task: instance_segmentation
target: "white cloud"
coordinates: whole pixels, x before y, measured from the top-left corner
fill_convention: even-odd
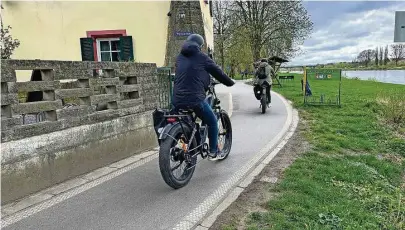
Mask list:
[[[385,46],[393,43],[395,12],[405,8],[405,2],[397,2],[396,4],[389,7],[360,12],[348,13],[334,19],[329,25],[314,32],[309,40],[304,43],[301,47],[305,53],[302,55],[291,60],[290,65],[304,65],[342,61],[352,61],[362,50],[369,49],[374,49],[378,46]]]

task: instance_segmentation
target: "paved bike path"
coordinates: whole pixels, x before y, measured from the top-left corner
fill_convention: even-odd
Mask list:
[[[205,199],[251,159],[265,145],[280,132],[287,118],[287,111],[282,101],[273,93],[272,98],[272,106],[265,115],[260,113],[259,103],[254,97],[252,87],[239,82],[233,87],[229,88],[222,86],[217,86],[217,91],[225,108],[228,108],[228,92],[232,92],[233,110],[231,119],[233,128],[233,143],[232,150],[228,159],[222,162],[211,162],[204,160],[197,166],[193,178],[187,186],[178,190],[173,190],[164,183],[159,171],[157,158],[147,163],[77,195],[8,226],[3,229],[39,229],[43,230],[50,229],[133,229],[171,229]]]

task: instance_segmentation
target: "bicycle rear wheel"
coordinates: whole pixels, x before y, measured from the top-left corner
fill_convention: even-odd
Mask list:
[[[266,95],[262,95],[261,102],[261,107],[262,113],[263,115],[266,111],[267,107],[266,99]]]
[[[159,165],[161,174],[165,182],[172,188],[177,189],[183,187],[187,185],[191,179],[195,169],[195,165],[197,162],[197,155],[191,159],[191,165],[185,161],[185,154],[195,155],[196,150],[188,153],[184,153],[184,151],[176,147],[183,135],[188,138],[191,136],[191,129],[187,126],[183,124],[183,128],[178,125],[171,130],[168,137],[161,143],[159,153]],[[196,148],[197,144],[195,137],[192,142],[192,146],[188,147],[190,149]]]

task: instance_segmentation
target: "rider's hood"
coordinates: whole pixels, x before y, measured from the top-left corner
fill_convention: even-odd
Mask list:
[[[186,41],[183,45],[181,50],[181,54],[183,54],[185,56],[191,56],[195,54],[196,53],[200,52],[201,50],[197,43],[190,41]]]

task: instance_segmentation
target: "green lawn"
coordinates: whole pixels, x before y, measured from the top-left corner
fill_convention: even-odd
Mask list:
[[[304,106],[301,89],[300,75],[296,75],[296,79],[282,88],[274,87],[272,88],[292,101],[300,113],[300,119],[307,124],[307,128],[304,132],[305,137],[312,146],[310,151],[305,153],[290,166],[284,173],[284,177],[272,192],[277,192],[281,195],[273,200],[269,200],[267,207],[268,212],[251,212],[247,222],[248,229],[390,229],[405,229],[405,188],[404,184],[405,154],[405,112],[401,109],[405,108],[405,86],[357,80],[343,79],[342,86],[341,108],[321,106]],[[329,86],[327,81],[315,80],[310,82],[312,90],[315,94],[321,91],[327,95],[333,95],[337,94],[337,88]],[[393,102],[396,106],[390,106]]]

